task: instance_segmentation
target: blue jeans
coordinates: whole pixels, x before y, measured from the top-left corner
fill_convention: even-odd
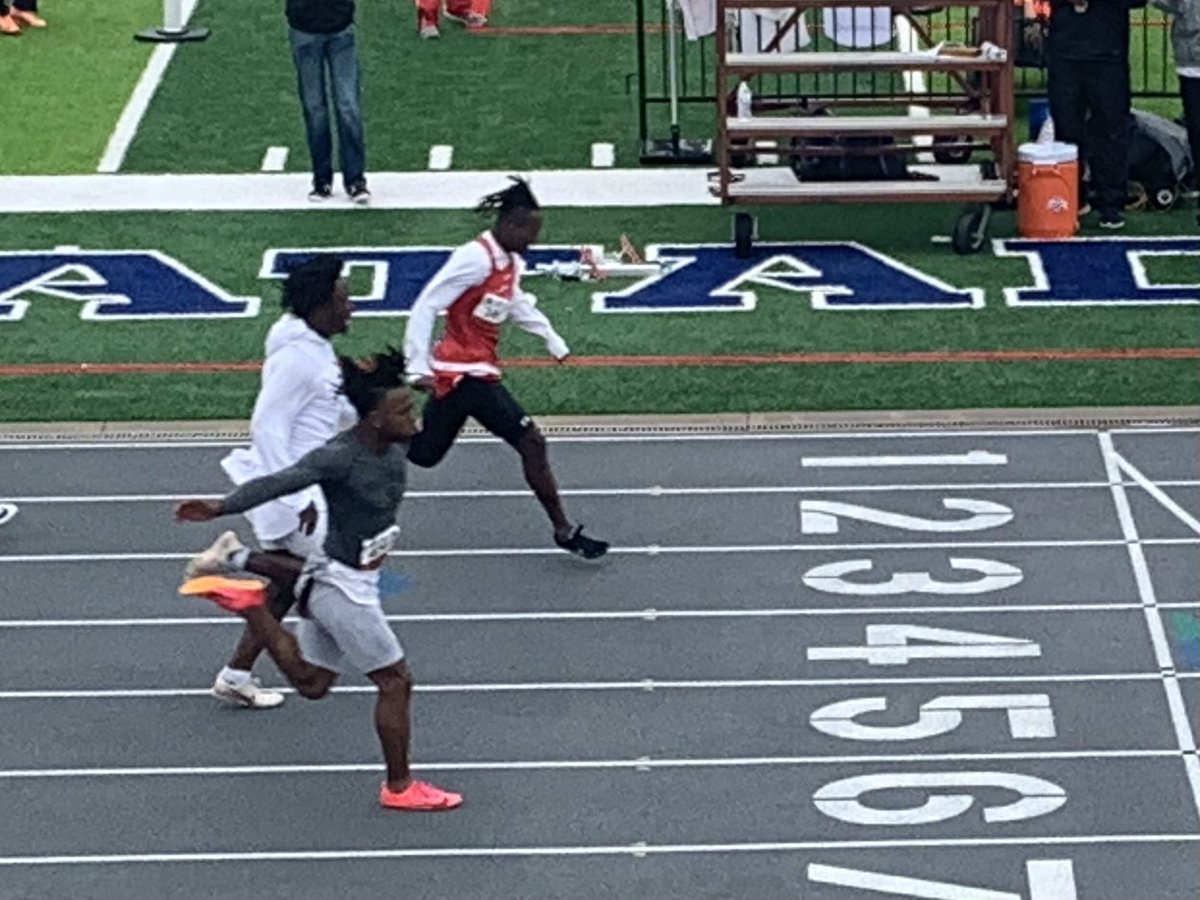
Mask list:
[[[355,46],[354,26],[350,25],[345,30],[330,34],[308,33],[289,28],[289,38],[296,70],[312,166],[314,187],[332,186],[333,170],[329,104],[326,86],[326,70],[329,74],[334,107],[337,117],[339,152],[344,184],[347,190],[364,179],[365,152],[360,100],[359,69]]]

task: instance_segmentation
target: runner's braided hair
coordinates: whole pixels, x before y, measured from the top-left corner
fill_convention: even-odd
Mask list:
[[[335,286],[342,273],[343,260],[335,256],[319,255],[309,259],[290,270],[284,284],[281,303],[282,307],[297,316],[305,319],[315,310],[330,302],[333,298]]]
[[[365,418],[378,404],[381,399],[388,391],[405,385],[405,358],[400,350],[390,345],[383,351],[361,359],[339,356],[339,362],[343,378],[342,391],[356,411],[360,419]]]
[[[511,185],[507,188],[484,197],[476,208],[476,212],[482,215],[496,214],[497,221],[514,212],[539,210],[540,206],[530,187],[529,182],[519,177],[510,176]]]

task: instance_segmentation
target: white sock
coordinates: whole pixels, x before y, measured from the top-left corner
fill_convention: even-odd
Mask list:
[[[229,563],[237,569],[244,569],[247,563],[251,551],[247,548],[243,548],[230,554],[229,558]]]
[[[218,677],[229,684],[239,685],[247,683],[251,677],[251,671],[235,669],[225,666]]]

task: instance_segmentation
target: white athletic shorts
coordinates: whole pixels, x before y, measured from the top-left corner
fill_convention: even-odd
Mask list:
[[[295,633],[303,657],[310,663],[342,674],[347,666],[365,674],[394,665],[405,658],[402,647],[386,618],[378,601],[372,603],[356,602],[326,576],[330,573],[326,571],[314,573],[307,609],[308,617],[299,620]]]

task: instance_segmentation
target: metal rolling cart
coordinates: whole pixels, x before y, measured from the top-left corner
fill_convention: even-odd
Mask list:
[[[951,243],[957,253],[974,253],[983,247],[992,208],[1012,203],[1015,181],[1013,59],[1008,49],[1013,34],[1013,0],[891,0],[886,9],[909,22],[926,43],[935,44],[936,34],[920,23],[931,2],[974,19],[958,30],[970,44],[945,52],[912,49],[743,52],[734,44],[729,14],[744,10],[774,10],[787,19],[779,27],[804,27],[806,11],[862,7],[864,0],[717,0],[717,108],[716,170],[710,189],[727,206],[822,202],[955,202],[969,205],[955,221]],[[802,180],[789,164],[763,168],[744,165],[766,145],[786,162],[801,153],[819,156],[873,156],[928,153],[930,139],[939,162],[968,160],[977,153],[987,158],[974,166],[963,161],[961,177],[938,176],[842,181]],[[786,74],[796,76],[795,97],[755,93],[750,117],[735,114],[739,85]],[[920,95],[888,88],[901,73],[907,81],[915,73],[943,73],[946,91]],[[734,216],[734,242],[739,256],[748,256],[756,235],[756,219],[745,211]],[[869,90],[844,90],[845,82],[865,78]],[[802,104],[814,104],[831,115],[805,115]],[[975,51],[986,42],[1006,52],[987,55]],[[904,109],[918,103],[932,114],[913,116]]]

